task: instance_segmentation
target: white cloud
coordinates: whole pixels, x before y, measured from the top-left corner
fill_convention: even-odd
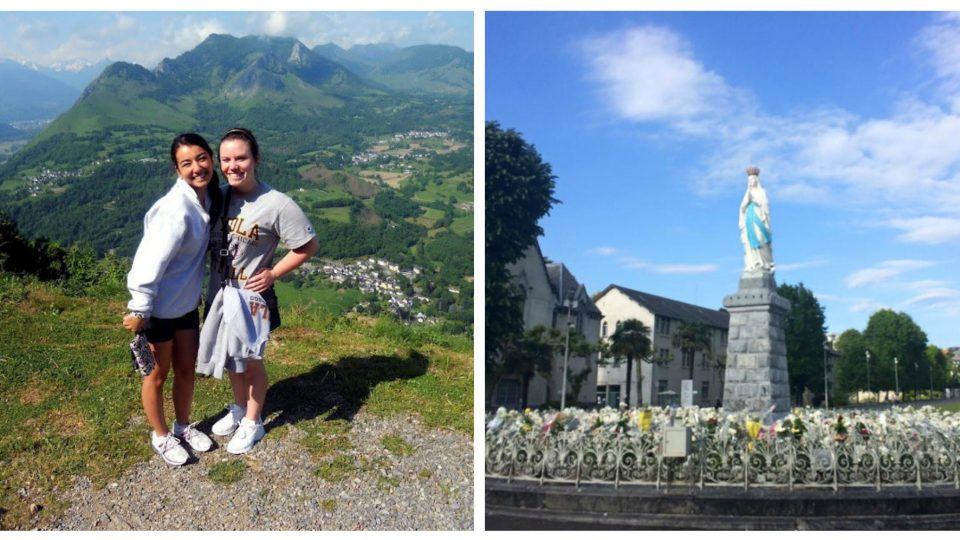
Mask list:
[[[960,218],[953,218],[927,216],[921,217],[889,220],[889,226],[905,231],[898,235],[897,239],[908,242],[930,244],[939,244],[960,239]]]
[[[652,263],[631,257],[624,257],[619,260],[623,264],[624,268],[644,270],[659,274],[676,275],[689,275],[709,273],[715,272],[718,267],[713,264],[694,264]]]
[[[854,302],[854,304],[850,307],[849,311],[853,313],[862,313],[869,312],[871,313],[886,307],[882,304],[868,299],[862,299]]]
[[[825,266],[829,262],[825,259],[813,259],[815,260],[805,261],[795,263],[777,264],[775,269],[779,272],[786,272],[799,269]]]
[[[719,75],[708,70],[693,57],[690,47],[679,35],[669,29],[653,26],[646,26],[586,40],[582,44],[583,51],[590,57],[591,75],[598,83],[609,104],[618,115],[633,121],[663,120],[676,122],[690,131],[699,131],[699,116],[721,113],[735,93]]]
[[[960,13],[949,13],[939,15],[934,23],[923,30],[917,39],[920,48],[928,54],[936,73],[945,85],[947,91],[955,91],[960,80]]]
[[[597,247],[590,250],[587,252],[590,254],[605,256],[610,256],[615,254],[619,252],[617,248],[605,246],[600,246],[602,247]]]
[[[263,24],[263,32],[267,35],[271,35],[275,36],[284,34],[288,26],[288,14],[285,12],[271,12]]]
[[[708,144],[706,157],[688,171],[696,192],[706,195],[743,189],[745,182],[741,170],[752,163],[764,170],[763,181],[778,200],[788,200],[858,209],[881,225],[902,231],[898,239],[913,243],[939,243],[960,241],[960,15],[939,15],[916,42],[925,51],[942,82],[944,98],[937,104],[906,93],[888,116],[865,118],[836,107],[797,111],[781,115],[765,113],[747,90],[736,88],[702,62],[682,36],[667,28],[648,26],[623,30],[581,42],[582,48],[587,54],[588,72],[615,117],[628,122],[665,124],[674,135],[697,138]]]
[[[929,261],[913,260],[889,260],[880,263],[878,266],[859,270],[847,276],[844,281],[849,288],[855,288],[867,285],[873,285],[885,283],[898,276],[906,272],[929,267],[935,264]]]

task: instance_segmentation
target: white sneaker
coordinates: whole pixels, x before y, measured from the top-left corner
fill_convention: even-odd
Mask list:
[[[226,415],[215,423],[213,424],[212,429],[213,434],[220,436],[226,436],[235,432],[240,422],[246,413],[246,409],[242,408],[235,404],[230,404]]]
[[[213,442],[207,435],[194,427],[194,424],[182,425],[175,421],[173,429],[173,434],[177,437],[186,442],[194,451],[201,452],[207,452],[212,448]]]
[[[229,453],[236,454],[242,454],[248,452],[254,445],[258,441],[264,437],[265,433],[262,423],[255,422],[244,417],[240,422],[238,429],[228,444],[226,449]]]
[[[180,466],[187,462],[189,456],[187,452],[181,445],[179,440],[171,433],[163,437],[157,436],[155,432],[151,434],[152,440],[151,445],[154,451],[161,456],[167,464],[175,466]]]

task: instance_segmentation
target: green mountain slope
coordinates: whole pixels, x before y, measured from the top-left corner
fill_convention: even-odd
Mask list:
[[[457,47],[441,45],[421,45],[402,48],[388,47],[380,45],[358,45],[346,50],[334,44],[323,44],[312,49],[318,54],[340,63],[368,80],[393,90],[404,92],[463,95],[472,94],[473,78],[473,55]]]
[[[425,289],[442,294],[450,288],[468,292],[472,261],[461,256],[472,252],[473,190],[472,97],[394,92],[367,81],[339,63],[319,55],[295,39],[212,35],[197,47],[173,59],[165,59],[153,70],[125,62],[111,64],[89,85],[74,105],[0,167],[0,210],[9,213],[29,238],[45,237],[62,244],[87,243],[97,251],[131,256],[141,238],[143,213],[170,185],[174,177],[168,160],[169,142],[176,133],[191,131],[204,135],[215,147],[218,135],[239,124],[255,131],[263,153],[258,177],[292,196],[303,207],[319,234],[322,256],[335,259],[370,256],[384,257],[407,268],[414,265],[424,268]],[[398,214],[391,198],[380,193],[393,193],[408,205]],[[464,293],[443,303],[470,304]],[[410,57],[415,68],[427,64]],[[401,64],[400,73],[411,72]]]

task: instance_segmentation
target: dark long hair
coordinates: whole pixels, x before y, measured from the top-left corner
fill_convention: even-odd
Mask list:
[[[207,195],[211,201],[210,210],[210,222],[211,227],[222,210],[222,196],[219,185],[219,177],[216,171],[215,155],[207,141],[201,136],[195,133],[183,133],[176,136],[172,141],[170,151],[171,161],[175,170],[178,170],[176,157],[176,153],[179,148],[183,146],[196,146],[202,148],[208,155],[211,161],[212,171],[212,177],[207,188]]]

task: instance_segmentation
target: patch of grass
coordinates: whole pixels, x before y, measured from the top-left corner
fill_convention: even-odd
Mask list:
[[[308,433],[300,442],[311,454],[315,458],[321,458],[340,451],[351,450],[353,446],[348,435],[351,425],[345,420],[337,420],[316,419],[301,423],[299,427]]]
[[[88,476],[96,489],[116,479],[137,463],[157,458],[149,448],[149,432],[139,399],[141,377],[131,370],[127,345],[131,335],[119,325],[127,299],[119,295],[96,298],[67,296],[56,286],[25,280],[7,284],[6,296],[19,298],[15,309],[0,309],[0,430],[0,507],[6,511],[0,518],[0,529],[48,528],[65,507],[58,494],[67,492],[77,476]],[[334,457],[339,451],[349,449],[349,420],[360,410],[377,415],[419,415],[425,425],[472,433],[473,362],[471,341],[465,336],[449,336],[432,328],[410,329],[385,320],[337,316],[315,306],[286,305],[281,298],[283,325],[271,336],[265,364],[270,382],[264,414],[274,425],[270,435],[280,437],[285,425],[305,429],[304,447],[319,459],[334,459],[318,467],[318,476],[332,478],[354,474],[359,470],[351,457]],[[229,385],[224,380],[197,378],[192,420],[213,420],[222,416],[224,404],[233,401]],[[168,418],[174,417],[170,397],[173,374],[167,379],[165,410]],[[44,510],[34,516],[29,512],[30,503],[40,504]],[[30,491],[27,499],[16,494],[24,486]]]
[[[951,402],[953,403],[936,404],[935,407],[942,410],[950,412],[960,412],[960,402]]]
[[[417,476],[422,479],[427,479],[431,478],[433,473],[428,469],[422,469],[418,472]]]
[[[208,478],[215,483],[224,484],[232,484],[242,479],[247,469],[246,463],[241,459],[231,459],[218,462],[211,466],[208,472]]]
[[[355,474],[358,470],[352,457],[344,455],[339,455],[332,460],[321,464],[314,471],[317,476],[326,481],[334,483],[338,483]]]
[[[383,447],[394,455],[402,457],[411,455],[415,453],[416,449],[414,446],[408,443],[401,437],[394,435],[387,435],[381,438],[381,443]]]
[[[377,480],[376,486],[378,490],[388,493],[399,486],[401,482],[397,479],[389,476],[380,475]]]
[[[331,512],[335,510],[337,506],[337,503],[335,499],[325,499],[321,501],[320,506],[324,511]]]

